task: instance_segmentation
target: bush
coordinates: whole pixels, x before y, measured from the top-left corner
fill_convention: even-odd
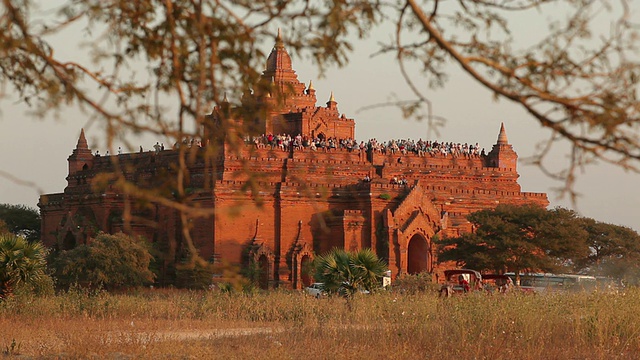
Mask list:
[[[53,256],[52,264],[60,285],[68,287],[73,284],[90,287],[103,287],[107,289],[115,289],[140,286],[152,283],[156,276],[149,269],[152,258],[144,241],[121,233],[113,235],[101,233],[86,245],[81,245],[71,250],[59,252]]]
[[[224,260],[214,266],[216,275],[213,286],[217,288],[222,292],[227,293],[251,293],[255,291],[255,287],[251,280],[244,276],[240,268],[236,265],[232,264]]]
[[[50,296],[55,294],[55,283],[54,278],[48,274],[44,274],[34,281],[28,284],[22,284],[15,289],[15,295],[18,297],[29,297],[33,295],[38,296]]]
[[[177,288],[196,289],[208,289],[211,285],[214,272],[211,265],[203,265],[198,262],[194,262],[193,264],[189,265],[180,264],[175,266],[175,280],[174,284]]]

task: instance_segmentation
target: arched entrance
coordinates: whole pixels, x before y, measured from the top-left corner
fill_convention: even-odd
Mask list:
[[[74,235],[69,230],[63,240],[62,246],[62,250],[71,250],[75,248],[76,246],[76,239]]]
[[[430,271],[429,260],[430,260],[429,247],[427,241],[421,234],[416,234],[411,237],[408,247],[407,266],[407,274],[416,274]]]
[[[268,259],[267,259],[266,255],[261,255],[258,261],[259,269],[259,285],[261,289],[268,289],[269,269]]]
[[[123,215],[122,211],[118,209],[114,209],[109,212],[109,215],[107,219],[107,228],[109,232],[113,234],[118,232],[118,230],[122,231],[123,225]]]
[[[301,260],[301,276],[302,286],[305,287],[311,285],[311,278],[310,274],[313,269],[312,268],[312,264],[310,256],[306,255],[304,255]]]

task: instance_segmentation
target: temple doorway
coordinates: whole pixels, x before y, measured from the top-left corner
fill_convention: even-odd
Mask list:
[[[76,239],[72,232],[70,231],[69,230],[63,240],[62,246],[62,250],[71,250],[75,248],[76,246]]]
[[[259,285],[261,289],[268,289],[269,270],[269,266],[267,257],[265,255],[261,255],[258,261],[259,271]]]
[[[311,278],[310,273],[313,269],[312,268],[312,263],[309,255],[304,255],[301,260],[301,276],[302,286],[303,288],[308,286],[311,285]]]
[[[409,241],[408,249],[407,274],[416,274],[424,272],[428,272],[431,270],[429,266],[429,247],[426,238],[420,234],[415,234]]]

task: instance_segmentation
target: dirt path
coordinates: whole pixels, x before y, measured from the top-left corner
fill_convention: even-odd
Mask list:
[[[143,344],[166,341],[202,340],[215,339],[226,337],[236,337],[260,334],[271,334],[284,332],[285,328],[260,327],[258,328],[242,328],[222,329],[200,330],[170,331],[131,332],[124,331],[122,332],[109,332],[104,338],[104,344],[114,343],[133,342]]]

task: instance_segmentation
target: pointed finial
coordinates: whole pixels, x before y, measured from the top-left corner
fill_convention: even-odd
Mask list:
[[[226,92],[225,91],[224,96],[222,101],[223,103],[227,103],[230,101],[228,101]]]
[[[310,80],[308,88],[308,90],[315,90],[313,86],[312,80]]]
[[[257,238],[259,225],[259,218],[256,219],[255,228],[255,233],[253,239],[254,240],[258,239]]]
[[[295,240],[295,243],[298,244],[302,237],[301,234],[302,228],[302,224],[303,224],[302,220],[299,220],[298,225],[298,233]]]
[[[283,46],[283,42],[281,29],[279,27],[278,30],[276,40],[276,46]]]
[[[88,149],[88,146],[84,131],[83,127],[81,130],[81,131],[77,144],[76,149]]]
[[[333,91],[331,91],[330,96],[329,102],[336,102],[334,96]]]
[[[504,123],[501,123],[500,133],[499,134],[497,143],[500,144],[508,144],[508,141],[506,133],[504,126]]]

